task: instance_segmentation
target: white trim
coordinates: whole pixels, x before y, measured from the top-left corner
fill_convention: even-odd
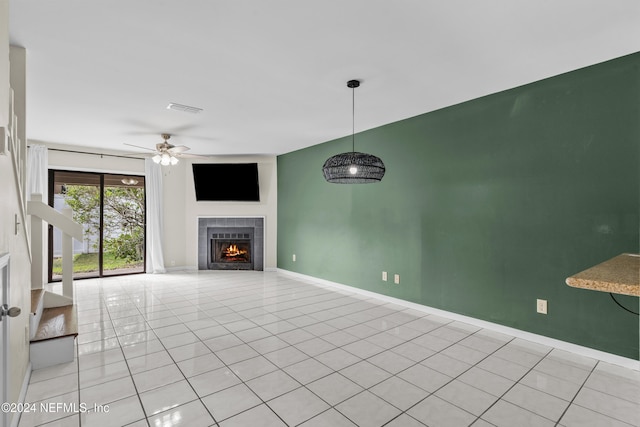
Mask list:
[[[176,266],[165,269],[167,273],[171,273],[190,272],[188,273],[196,272],[203,273],[201,274],[220,272],[255,272],[259,273],[264,272],[276,272],[279,270],[276,268],[266,268],[262,271],[256,270],[200,270],[195,266]],[[144,273],[149,275],[154,274],[159,274],[157,273]]]
[[[427,313],[441,316],[512,336],[573,353],[630,369],[640,371],[640,361],[567,342],[494,323],[455,313],[392,297],[334,282],[278,268],[277,272],[287,275],[312,282],[317,284],[336,288],[341,290],[377,299]]]
[[[1,126],[0,127],[0,155],[6,155],[8,154],[9,144],[9,139],[10,133],[7,127]]]
[[[2,331],[2,342],[0,342],[0,353],[1,357],[0,370],[1,377],[0,388],[0,393],[1,397],[9,401],[11,393],[11,366],[10,362],[11,354],[9,353],[10,335],[11,330],[8,323],[9,319],[8,317],[0,322],[0,331]],[[10,307],[10,265],[10,253],[2,253],[0,256],[0,296],[2,304],[6,304]],[[4,424],[10,419],[17,418],[6,410],[0,413],[0,422]]]
[[[198,271],[198,270],[197,266],[171,266],[173,267],[166,268],[166,272],[171,272],[190,271]],[[152,273],[147,273],[150,274],[154,274]]]
[[[19,403],[24,403],[25,401],[27,391],[30,379],[32,372],[32,366],[30,361],[26,370],[21,389],[18,400]],[[18,427],[22,412],[18,412],[14,417],[11,422],[10,427]]]
[[[54,169],[52,170],[64,172],[66,171],[73,172],[77,172],[98,173],[120,175],[131,175],[139,177],[145,177],[145,174],[144,170],[140,171],[123,170],[111,169],[89,168],[80,166],[80,167],[69,166],[63,165],[59,165],[48,163],[48,170]],[[131,157],[130,160],[145,160],[145,157],[135,158]],[[89,154],[95,156],[101,156],[97,153],[95,154]],[[84,154],[82,153],[67,153],[70,154]],[[50,148],[50,150],[57,150],[53,148]],[[103,155],[108,156],[106,153]]]

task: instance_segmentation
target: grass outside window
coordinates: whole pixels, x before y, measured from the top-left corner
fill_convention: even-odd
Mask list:
[[[74,269],[74,273],[85,273],[98,271],[98,253],[83,253],[74,255],[74,261],[73,265]],[[105,252],[103,255],[103,271],[122,269],[126,269],[139,267],[142,265],[142,261],[132,261],[121,258],[117,258],[112,252]],[[52,271],[54,275],[62,275],[62,257],[53,258],[53,269]]]

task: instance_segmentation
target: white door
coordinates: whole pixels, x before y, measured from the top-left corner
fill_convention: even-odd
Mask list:
[[[0,254],[0,282],[1,287],[0,298],[0,393],[0,403],[7,402],[8,396],[8,352],[9,332],[8,323],[10,317],[14,317],[20,314],[20,309],[14,307],[10,309],[8,305],[9,299],[9,254]],[[8,413],[5,411],[0,411],[0,426],[8,426]]]

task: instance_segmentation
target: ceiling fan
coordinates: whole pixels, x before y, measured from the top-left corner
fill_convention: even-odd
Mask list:
[[[168,142],[172,134],[164,133],[160,136],[165,140],[161,143],[156,144],[155,150],[150,148],[124,143],[126,145],[151,151],[156,152],[152,157],[153,162],[163,165],[174,165],[178,163],[180,157],[198,158],[207,157],[198,155],[185,153],[191,148],[182,145],[178,146],[173,145]]]

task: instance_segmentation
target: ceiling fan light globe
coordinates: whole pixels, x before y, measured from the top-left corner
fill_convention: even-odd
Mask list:
[[[173,156],[171,156],[170,160],[170,164],[172,165],[176,165],[179,161],[179,159]]]
[[[159,164],[161,162],[162,158],[159,154],[157,154],[153,156],[152,159],[154,163]]]
[[[165,153],[163,153],[161,157],[161,161],[160,163],[165,166],[170,164],[171,160],[169,155]]]

